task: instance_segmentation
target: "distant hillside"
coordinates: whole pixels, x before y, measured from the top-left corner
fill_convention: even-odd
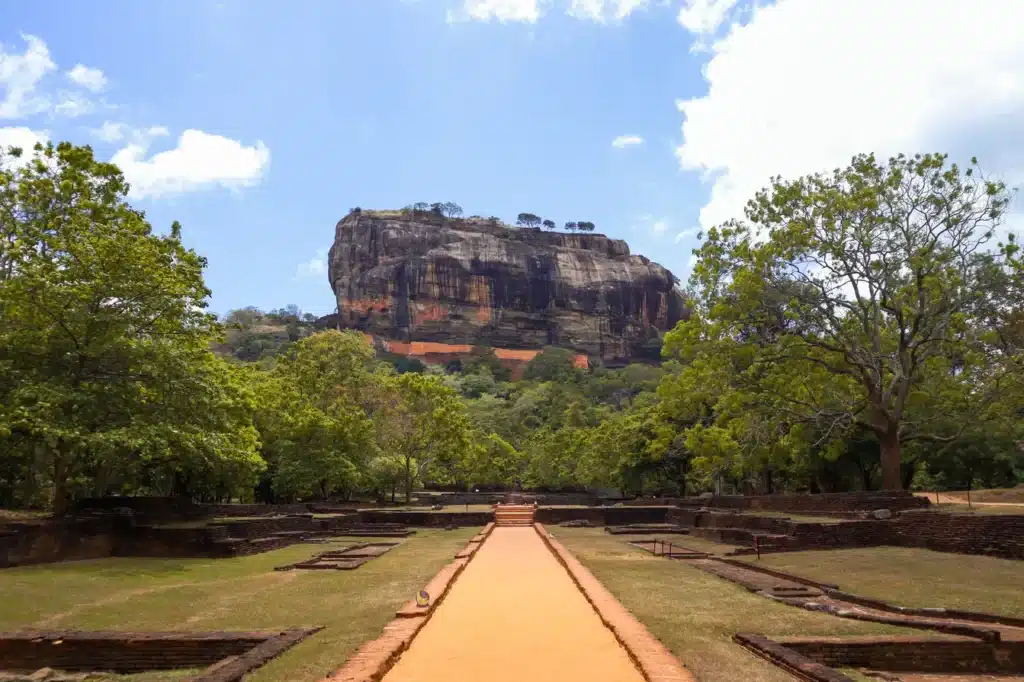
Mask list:
[[[231,357],[241,361],[254,362],[271,359],[285,351],[290,344],[313,333],[315,329],[316,316],[310,313],[303,313],[296,305],[290,305],[284,308],[264,312],[257,308],[249,307],[231,311],[221,319],[227,328],[224,342],[215,346],[214,351],[224,356]]]

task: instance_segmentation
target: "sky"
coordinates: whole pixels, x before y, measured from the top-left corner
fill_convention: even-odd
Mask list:
[[[213,312],[253,305],[266,310],[296,303],[303,311],[326,315],[336,306],[327,278],[326,257],[337,221],[351,208],[396,208],[419,201],[456,201],[470,215],[498,216],[511,223],[521,211],[562,222],[585,219],[686,279],[701,230],[741,216],[744,204],[775,175],[792,178],[845,165],[856,153],[947,152],[962,163],[976,156],[985,172],[1018,188],[1024,181],[1024,3],[1019,0],[341,0],[97,0],[61,3],[0,1],[0,145],[31,146],[37,139],[90,144],[100,158],[118,163],[132,187],[129,199],[162,232],[178,219],[187,245],[207,257]],[[1017,198],[1007,227],[1024,226],[1024,209]]]

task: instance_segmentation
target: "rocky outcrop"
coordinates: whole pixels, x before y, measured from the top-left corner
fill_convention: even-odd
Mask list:
[[[598,234],[567,234],[515,228],[483,219],[446,219],[433,214],[357,210],[339,221],[329,255],[328,274],[338,304],[337,327],[359,329],[375,336],[401,342],[422,341],[530,350],[553,344],[610,360],[656,357],[660,335],[685,316],[684,299],[671,272],[641,256],[631,255],[627,243]]]

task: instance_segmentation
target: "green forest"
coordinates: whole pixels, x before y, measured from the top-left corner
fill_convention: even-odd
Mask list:
[[[975,161],[961,168],[942,155],[854,158],[846,169],[794,179],[775,178],[748,203],[744,218],[707,231],[686,291],[692,314],[663,337],[661,363],[579,370],[569,349],[546,347],[514,382],[489,348],[443,367],[377,354],[358,332],[318,331],[314,317],[290,306],[271,312],[248,307],[219,317],[209,312],[204,257],[183,246],[181,224],[158,230],[126,201],[128,187],[118,167],[96,160],[90,148],[63,143],[0,152],[0,507],[65,509],[74,498],[113,494],[174,495],[198,501],[407,498],[419,486],[472,489],[608,490],[627,495],[922,488],[947,489],[1006,486],[1024,481],[1024,256],[1003,224],[1012,196],[1004,184],[982,176]]]

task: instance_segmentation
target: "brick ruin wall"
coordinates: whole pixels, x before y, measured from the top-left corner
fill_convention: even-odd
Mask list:
[[[1024,641],[988,642],[975,639],[928,638],[914,637],[852,637],[839,639],[781,638],[776,641],[786,648],[832,668],[865,668],[895,672],[995,674],[1024,673]]]
[[[710,530],[699,535],[730,543],[751,546],[755,534],[767,533],[770,537],[760,536],[761,551],[791,551],[879,546],[897,546],[921,548],[944,552],[983,555],[1013,559],[1024,559],[1024,515],[979,514],[920,511],[904,511],[887,520],[857,520],[832,523],[799,522],[777,517],[764,517],[748,514],[682,509],[669,510],[665,520],[685,527]]]
[[[237,656],[268,640],[272,635],[257,633],[206,633],[199,635],[176,633],[33,632],[29,633],[0,633],[0,671],[33,671],[46,667],[70,671],[107,671],[125,674],[148,671],[207,667],[229,656]]]
[[[924,508],[930,505],[929,499],[898,491],[871,491],[842,493],[761,495],[743,496],[739,495],[674,498],[676,506],[695,508],[701,507],[756,511],[770,511],[792,513],[853,513],[885,508],[893,511]]]

